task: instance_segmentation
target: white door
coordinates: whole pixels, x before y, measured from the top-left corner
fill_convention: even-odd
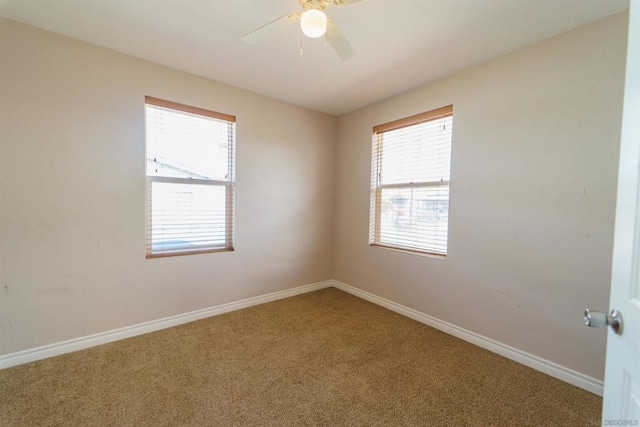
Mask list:
[[[603,425],[640,426],[640,228],[640,24],[640,1],[632,0],[630,6],[630,14],[622,128],[617,201],[610,308],[618,310],[622,316],[622,334],[617,334],[610,328],[607,339],[607,356],[605,378],[603,418]]]

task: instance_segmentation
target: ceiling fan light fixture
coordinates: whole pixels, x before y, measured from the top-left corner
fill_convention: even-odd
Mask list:
[[[311,38],[317,38],[323,36],[327,30],[327,17],[325,13],[317,9],[309,9],[303,13],[300,19],[301,29],[304,35]]]

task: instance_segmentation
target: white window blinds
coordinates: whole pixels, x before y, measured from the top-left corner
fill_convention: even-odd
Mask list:
[[[447,254],[449,198],[453,108],[450,106],[374,127],[373,131],[372,174],[369,241],[371,245],[444,256]]]
[[[147,199],[146,204],[146,253],[148,258],[196,253],[233,250],[235,164],[235,117],[154,98],[145,97]]]

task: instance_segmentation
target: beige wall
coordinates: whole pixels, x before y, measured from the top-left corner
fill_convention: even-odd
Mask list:
[[[606,310],[608,298],[627,13],[612,16],[337,119],[11,21],[0,20],[0,355],[333,278],[596,378],[603,376],[605,332],[584,328],[581,318],[584,307]],[[143,104],[144,94],[236,115],[238,122],[236,252],[144,260],[144,157]],[[371,126],[450,104],[455,107],[449,257],[445,261],[368,247]]]
[[[335,118],[274,100],[8,20],[1,19],[0,127],[1,219],[1,317],[0,354],[4,354],[324,280],[331,277],[331,265],[332,181],[331,167],[335,150]],[[237,152],[236,252],[145,260],[145,177],[143,103],[147,95],[237,115]]]
[[[336,178],[336,225],[334,271],[335,279],[596,378],[603,379],[605,331],[586,328],[581,320],[584,308],[607,310],[608,303],[626,39],[627,15],[625,11],[344,116],[340,117]],[[449,255],[445,261],[381,249],[368,246],[371,126],[451,104],[455,105],[450,216]]]

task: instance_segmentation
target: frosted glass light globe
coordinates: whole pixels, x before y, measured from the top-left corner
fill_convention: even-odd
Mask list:
[[[320,37],[326,33],[327,27],[327,17],[322,11],[315,9],[311,9],[304,12],[301,17],[301,29],[303,33],[308,37],[312,38],[316,38]]]

